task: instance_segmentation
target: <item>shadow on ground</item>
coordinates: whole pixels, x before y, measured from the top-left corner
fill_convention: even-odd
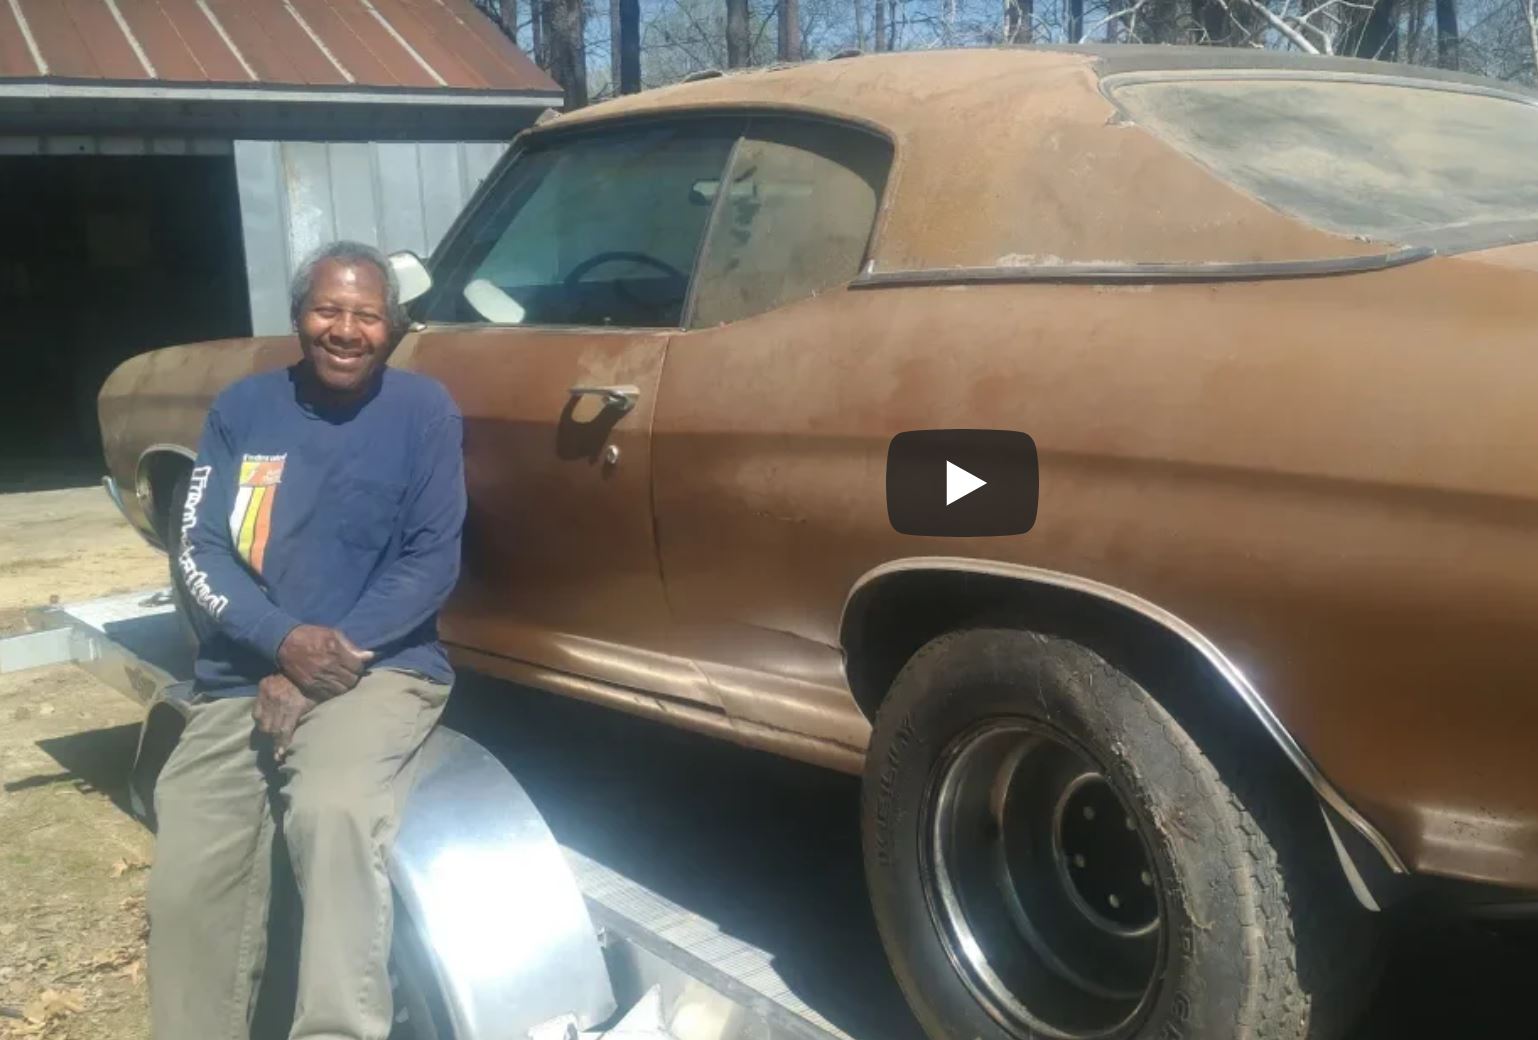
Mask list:
[[[129,812],[127,781],[137,746],[139,727],[133,723],[103,729],[83,731],[66,736],[39,740],[36,745],[60,765],[62,772],[36,775],[5,783],[4,790],[10,792],[59,783],[71,783],[81,790],[104,793],[121,811]]]

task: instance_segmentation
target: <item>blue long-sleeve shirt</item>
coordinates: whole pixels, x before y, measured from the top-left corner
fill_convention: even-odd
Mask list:
[[[461,416],[446,390],[433,379],[387,367],[370,398],[344,411],[319,411],[301,400],[298,368],[250,376],[225,389],[213,402],[205,425],[182,519],[179,567],[192,600],[213,622],[213,631],[202,639],[195,669],[197,688],[211,696],[250,694],[261,679],[277,671],[277,650],[291,630],[302,623],[338,628],[361,649],[375,651],[369,667],[411,670],[448,683],[453,673],[437,636],[436,615],[457,581],[465,506]]]

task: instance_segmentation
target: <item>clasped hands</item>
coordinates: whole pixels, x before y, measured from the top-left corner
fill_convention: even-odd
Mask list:
[[[291,631],[278,649],[278,672],[260,681],[252,713],[257,729],[273,738],[275,757],[280,761],[286,756],[299,720],[320,702],[345,693],[356,685],[374,654],[357,648],[340,630],[314,625],[300,625]]]

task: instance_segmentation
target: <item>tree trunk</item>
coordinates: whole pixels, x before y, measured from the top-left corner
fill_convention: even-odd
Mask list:
[[[855,45],[860,51],[865,51],[868,45],[865,28],[865,0],[854,0],[853,7],[855,34]]]
[[[1067,34],[1069,43],[1078,44],[1084,33],[1084,16],[1083,11],[1084,5],[1083,0],[1068,0],[1068,27]]]
[[[885,33],[885,10],[886,0],[875,0],[874,5],[873,33],[874,39],[874,51],[879,52],[886,50]]]
[[[532,57],[537,65],[548,70],[549,65],[545,47],[545,31],[547,0],[530,0],[532,45]]]
[[[1436,0],[1435,6],[1437,30],[1438,64],[1442,68],[1455,70],[1459,68],[1459,31],[1456,0]]]
[[[898,0],[889,0],[886,47],[888,51],[895,51],[897,47],[898,21]]]
[[[641,70],[640,47],[641,41],[639,0],[620,0],[620,49],[621,53],[619,91],[625,94],[638,93],[641,89]]]
[[[1354,44],[1346,49],[1346,53],[1365,58],[1393,61],[1398,57],[1398,21],[1397,0],[1376,0],[1356,36]]]
[[[1538,0],[1522,0],[1523,11],[1529,31],[1529,39],[1534,58],[1535,70],[1538,70]]]
[[[1197,35],[1198,42],[1209,44],[1222,44],[1227,42],[1230,35],[1230,29],[1227,12],[1222,4],[1216,0],[1192,0],[1192,18]]]
[[[504,31],[516,44],[518,40],[518,7],[517,0],[500,0],[499,7],[499,20]]]
[[[778,11],[778,59],[783,62],[794,62],[800,60],[802,47],[799,20],[799,0],[779,0]]]
[[[1034,0],[1005,0],[1005,43],[1030,43],[1032,38],[1032,28]]]
[[[610,38],[609,52],[610,60],[610,91],[616,95],[620,92],[621,66],[621,48],[620,44],[621,32],[621,0],[609,0],[609,16]]]
[[[574,110],[585,106],[588,102],[585,47],[585,15],[583,0],[546,0],[549,16],[548,32],[549,68],[552,76],[564,89],[566,110]]]
[[[749,20],[747,0],[726,0],[726,28],[727,62],[729,68],[745,67],[749,62]]]

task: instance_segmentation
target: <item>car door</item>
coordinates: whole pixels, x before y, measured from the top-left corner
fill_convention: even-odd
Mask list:
[[[844,433],[871,428],[859,410],[879,407],[883,386],[848,374],[880,326],[883,301],[845,288],[858,275],[872,234],[892,154],[890,142],[871,131],[824,120],[762,115],[749,123],[736,153],[705,244],[686,332],[673,337],[654,423],[656,511],[662,563],[678,635],[740,729],[806,754],[806,738],[849,749],[862,747],[869,731],[845,684],[837,630],[842,594],[881,548],[863,543],[862,516],[828,527],[845,502],[869,501],[868,484],[880,480],[885,442]],[[858,761],[834,748],[829,763]]]
[[[481,196],[434,260],[434,289],[415,311],[428,326],[402,348],[409,365],[444,382],[463,411],[468,502],[462,582],[443,617],[444,638],[468,664],[521,678],[573,677],[715,705],[714,695],[675,645],[660,573],[651,503],[651,426],[669,337],[678,330],[711,204],[695,186],[717,181],[739,134],[740,121],[698,121],[535,135]]]

